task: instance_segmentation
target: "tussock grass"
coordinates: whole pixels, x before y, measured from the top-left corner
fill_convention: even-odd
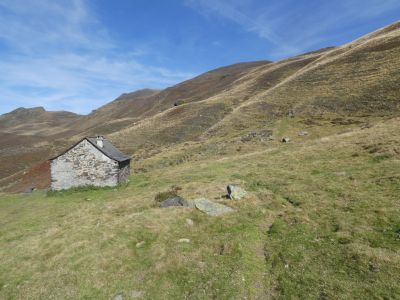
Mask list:
[[[145,291],[145,299],[233,299],[310,298],[339,299],[396,298],[400,293],[398,284],[400,271],[399,173],[400,161],[396,150],[397,144],[389,141],[399,140],[400,122],[398,118],[374,124],[371,128],[361,129],[348,125],[351,131],[343,133],[334,132],[321,138],[313,136],[287,144],[273,142],[263,147],[260,143],[251,151],[245,147],[243,152],[232,151],[230,155],[190,159],[182,163],[164,167],[157,164],[158,158],[149,159],[150,171],[132,176],[129,185],[112,189],[85,189],[57,194],[46,194],[40,191],[24,195],[2,195],[0,201],[0,299],[110,299],[121,292],[128,300],[131,291]],[[169,190],[174,184],[181,187],[179,194],[188,199],[203,197],[222,202],[234,208],[234,213],[220,217],[213,218],[191,208],[181,207],[162,209],[153,206],[155,196],[160,192]],[[249,192],[246,200],[232,202],[222,198],[227,183],[239,183]],[[283,134],[299,130],[289,122],[280,128]],[[179,151],[173,148],[163,153],[164,158],[174,157]],[[193,219],[193,226],[187,226],[186,218]],[[177,243],[182,238],[190,239],[190,243]],[[376,155],[387,155],[385,159],[376,159]]]

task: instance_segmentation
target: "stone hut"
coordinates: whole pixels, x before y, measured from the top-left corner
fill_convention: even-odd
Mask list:
[[[50,160],[51,170],[51,188],[54,190],[59,190],[82,186],[115,186],[126,181],[130,174],[130,162],[131,158],[121,152],[102,136],[95,137],[86,137],[59,155]]]

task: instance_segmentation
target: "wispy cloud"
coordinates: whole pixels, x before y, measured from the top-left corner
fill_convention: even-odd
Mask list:
[[[97,106],[113,99],[121,93],[144,87],[164,87],[178,82],[194,75],[193,74],[171,70],[162,67],[150,65],[140,61],[140,57],[144,54],[145,49],[139,44],[136,51],[124,53],[96,18],[87,2],[83,0],[62,0],[58,1],[46,0],[25,1],[21,0],[0,0],[0,113],[15,108],[16,104],[23,106],[44,106],[49,109],[67,109],[82,113],[86,113]]]
[[[270,57],[280,58],[300,53],[310,49],[325,41],[332,40],[340,29],[350,30],[347,27],[358,22],[366,22],[394,10],[400,10],[400,2],[396,0],[374,0],[352,1],[343,0],[333,1],[317,1],[311,0],[304,3],[293,0],[279,0],[261,1],[245,0],[241,1],[235,0],[185,0],[185,4],[208,18],[217,17],[237,24],[245,30],[256,34],[268,43],[268,53]]]

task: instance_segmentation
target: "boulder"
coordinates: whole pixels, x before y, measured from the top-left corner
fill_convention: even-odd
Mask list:
[[[169,198],[161,202],[160,203],[160,207],[163,208],[174,206],[188,206],[188,204],[186,200],[178,196],[170,198]]]
[[[228,185],[227,187],[227,191],[228,195],[231,200],[239,200],[246,196],[247,192],[239,186],[237,185]]]
[[[195,206],[196,208],[210,216],[220,216],[234,211],[233,209],[227,206],[220,204],[212,202],[205,198],[202,198],[194,200]]]
[[[286,137],[283,137],[281,140],[282,143],[289,143],[290,142],[290,138]]]

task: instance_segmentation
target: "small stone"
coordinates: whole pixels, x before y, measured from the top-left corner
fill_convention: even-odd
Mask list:
[[[190,243],[191,242],[190,239],[184,238],[182,238],[177,241],[180,243]]]
[[[231,200],[240,200],[247,195],[246,191],[240,187],[236,185],[228,185],[227,187],[227,191],[228,195]]]
[[[341,171],[339,172],[338,172],[333,173],[337,176],[346,176],[347,175],[346,171]]]
[[[26,193],[28,194],[31,193],[37,189],[33,187],[30,187],[26,189],[25,192]]]
[[[199,264],[198,265],[201,270],[204,270],[207,266],[207,264],[205,262],[201,261],[197,263]]]
[[[139,291],[133,290],[135,291],[131,291],[129,294],[131,298],[135,299],[142,298],[144,296],[145,292],[143,291]]]
[[[379,267],[376,263],[370,262],[369,261],[368,267],[369,265],[369,270],[372,272],[379,272]]]
[[[281,140],[282,143],[289,143],[290,142],[290,138],[286,137],[283,137]]]
[[[122,294],[118,294],[116,295],[111,299],[114,300],[123,300],[123,295]]]
[[[193,220],[188,218],[187,217],[186,222],[187,226],[193,226],[194,224]]]
[[[301,136],[305,136],[308,135],[308,132],[306,131],[302,131],[297,135]]]
[[[137,243],[136,244],[136,248],[141,248],[145,243],[145,241],[141,241]]]

